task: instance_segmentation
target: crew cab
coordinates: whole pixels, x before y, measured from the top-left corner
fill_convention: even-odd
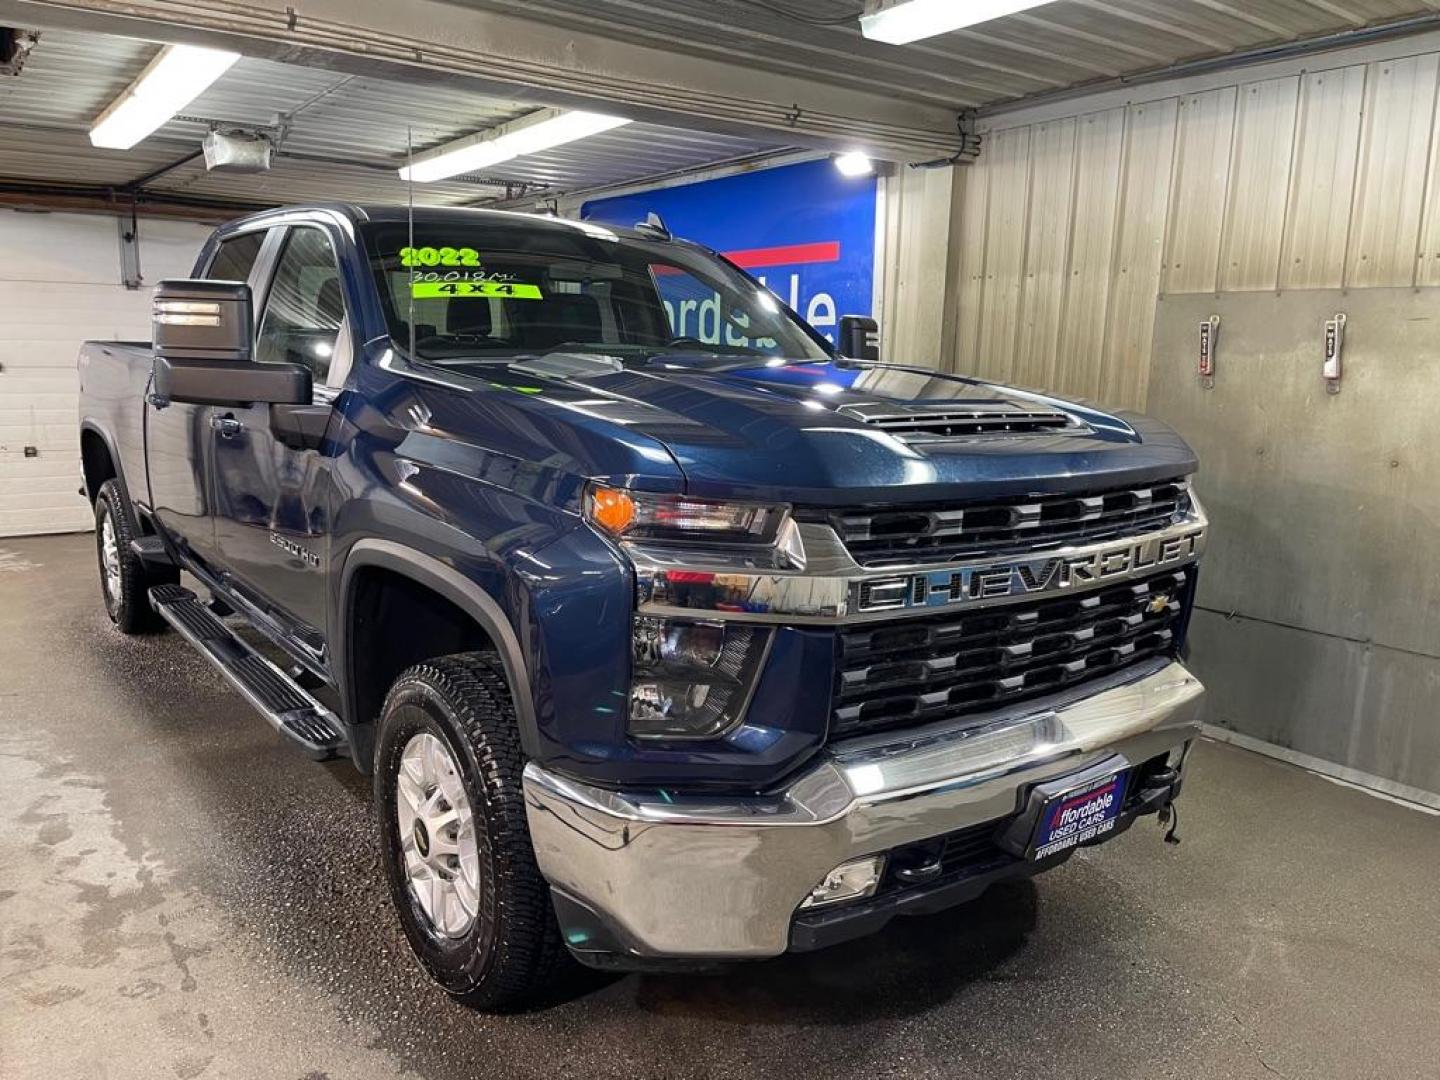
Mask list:
[[[1152,813],[1167,815],[1180,788],[1202,688],[1181,659],[1207,523],[1191,483],[1197,460],[1178,435],[1156,421],[917,367],[845,356],[756,281],[711,251],[671,236],[658,220],[631,229],[496,211],[315,205],[264,212],[219,228],[188,278],[155,289],[153,342],[86,342],[79,358],[84,486],[94,504],[103,601],[120,632],[175,628],[285,737],[313,757],[344,756],[373,777],[384,866],[402,926],[420,961],[447,991],[483,1008],[533,1001],[572,958],[600,968],[686,968],[820,948],[973,897],[994,882],[1045,870]]]

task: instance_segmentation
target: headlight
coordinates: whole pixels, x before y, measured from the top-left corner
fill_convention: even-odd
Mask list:
[[[742,720],[770,638],[769,628],[748,625],[636,617],[633,632],[633,675],[630,698],[629,732],[640,739],[708,739],[723,735]]]
[[[788,514],[788,507],[775,505],[713,502],[672,495],[656,495],[592,484],[585,494],[584,511],[587,520],[612,536],[626,539],[696,543],[738,543],[762,545],[772,543]]]

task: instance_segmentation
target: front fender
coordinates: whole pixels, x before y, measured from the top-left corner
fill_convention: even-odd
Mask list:
[[[339,591],[345,616],[336,622],[335,654],[346,667],[340,682],[348,696],[351,681],[347,676],[354,668],[355,658],[349,653],[348,630],[355,573],[367,567],[383,568],[410,579],[439,594],[468,614],[493,642],[504,667],[517,716],[523,750],[532,758],[540,752],[530,674],[517,634],[501,604],[481,586],[452,565],[416,549],[394,541],[370,538],[357,541],[349,550],[341,571]],[[353,716],[353,703],[346,702],[346,716]]]

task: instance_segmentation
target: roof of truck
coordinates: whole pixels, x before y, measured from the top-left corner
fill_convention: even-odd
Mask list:
[[[654,232],[602,223],[574,220],[547,214],[481,208],[420,206],[411,207],[401,204],[370,204],[364,205],[334,202],[282,206],[245,217],[223,226],[226,231],[254,220],[305,210],[324,210],[339,214],[357,223],[372,222],[404,222],[410,220],[426,223],[470,223],[487,220],[500,224],[523,225],[528,228],[576,230],[594,234],[598,231],[634,239],[655,240]]]

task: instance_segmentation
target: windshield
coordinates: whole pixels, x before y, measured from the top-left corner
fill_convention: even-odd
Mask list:
[[[603,229],[538,227],[480,220],[473,223],[415,222],[413,239],[405,222],[377,223],[364,228],[372,269],[395,345],[408,351],[413,321],[417,358],[435,363],[499,359],[557,351],[594,351],[621,355],[672,350],[741,356],[782,356],[791,360],[828,360],[823,344],[764,287],[712,255],[678,242],[619,238]]]

